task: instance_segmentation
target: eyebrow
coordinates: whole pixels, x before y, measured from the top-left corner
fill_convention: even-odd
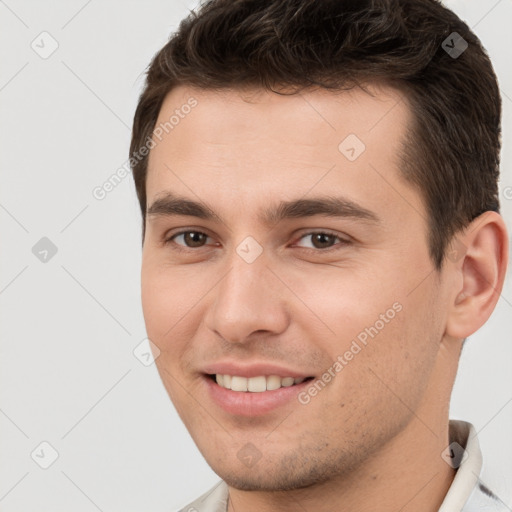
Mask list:
[[[378,224],[382,221],[377,214],[365,208],[353,201],[343,197],[319,196],[308,199],[300,199],[288,201],[283,201],[263,209],[257,219],[264,225],[270,226],[284,220],[312,217],[318,215],[337,218],[350,218]],[[186,216],[195,217],[206,220],[219,221],[225,224],[224,220],[209,207],[203,203],[199,202],[167,192],[163,197],[155,200],[147,210],[147,216]]]

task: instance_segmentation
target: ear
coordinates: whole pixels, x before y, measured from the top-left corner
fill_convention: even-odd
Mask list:
[[[454,286],[450,296],[449,308],[446,329],[446,334],[458,339],[463,339],[474,333],[487,321],[494,309],[500,296],[504,283],[508,259],[508,238],[506,226],[501,216],[497,212],[487,211],[478,217],[461,233],[456,235],[448,251],[446,264],[454,266]]]

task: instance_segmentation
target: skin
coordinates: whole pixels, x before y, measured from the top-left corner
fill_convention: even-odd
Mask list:
[[[427,246],[427,216],[421,195],[400,177],[397,164],[400,144],[412,120],[407,101],[392,87],[373,85],[373,97],[358,88],[337,93],[317,89],[288,97],[261,90],[207,91],[181,86],[167,94],[157,124],[164,122],[193,95],[199,104],[151,149],[147,181],[148,208],[168,191],[208,205],[224,222],[183,216],[148,215],[142,263],[142,303],[148,336],[161,351],[155,362],[170,398],[206,461],[230,487],[229,510],[249,512],[312,510],[319,511],[437,511],[456,473],[440,456],[449,443],[448,426],[449,401],[463,340],[483,325],[494,309],[503,285],[508,254],[506,228],[500,215],[487,211],[456,237],[467,250],[458,259],[447,260],[441,272],[435,271]],[[201,370],[206,364],[229,358],[234,361],[276,362],[318,379],[350,346],[353,339],[397,302],[403,309],[305,406],[296,400],[258,418],[230,415],[207,398]],[[278,201],[340,194],[378,215],[380,223],[322,216],[284,220],[270,228],[258,221],[259,212]],[[366,144],[366,150],[352,163],[338,149],[339,143],[354,133]],[[250,265],[236,253],[236,247],[249,235],[261,245],[263,253]],[[248,468],[236,454],[250,441],[262,456]],[[198,244],[180,235],[166,244],[164,240],[183,229],[207,234]],[[336,233],[320,245],[309,233],[326,231]]]

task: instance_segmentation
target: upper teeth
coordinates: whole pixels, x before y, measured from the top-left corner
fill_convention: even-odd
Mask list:
[[[305,378],[282,377],[273,375],[271,376],[261,376],[246,378],[246,377],[226,375],[216,374],[216,381],[219,386],[236,391],[263,392],[269,390],[275,390],[284,387],[288,387],[303,382]]]

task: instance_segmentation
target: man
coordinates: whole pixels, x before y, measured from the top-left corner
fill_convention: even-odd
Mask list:
[[[205,459],[222,481],[183,511],[287,511],[472,512],[490,504],[498,511],[503,503],[478,480],[482,461],[474,427],[469,422],[449,420],[449,403],[463,342],[488,320],[501,294],[508,257],[508,239],[498,200],[501,100],[493,68],[476,35],[454,14],[435,0],[212,0],[186,19],[151,64],[135,116],[131,148],[133,172],[143,218],[142,306],[160,375],[175,407]]]

